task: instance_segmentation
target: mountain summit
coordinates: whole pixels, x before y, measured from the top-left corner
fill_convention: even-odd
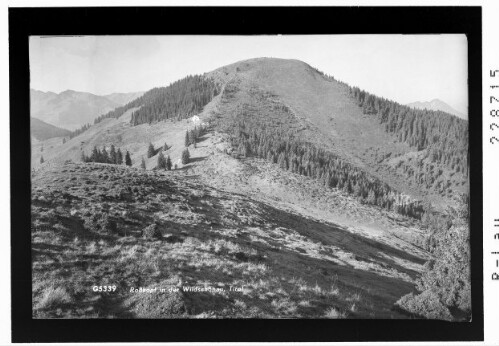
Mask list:
[[[443,101],[439,99],[435,99],[425,102],[415,102],[407,104],[408,107],[419,109],[424,109],[436,111],[440,111],[445,112],[466,120],[468,119],[468,116],[458,111]]]

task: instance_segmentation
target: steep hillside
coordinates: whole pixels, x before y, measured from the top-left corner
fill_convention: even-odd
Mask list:
[[[31,130],[31,135],[38,140],[46,140],[55,137],[64,137],[69,135],[70,131],[60,128],[54,126],[46,123],[36,118],[31,117],[30,122]]]
[[[104,97],[85,92],[79,92],[71,90],[67,90],[58,94],[47,92],[47,93],[31,89],[31,97],[30,102],[31,112],[31,116],[39,119],[55,126],[73,130],[87,123],[92,123],[96,117],[119,106],[119,104]]]
[[[455,196],[467,190],[468,186],[466,172],[457,172],[426,158],[432,155],[426,150],[420,150],[400,140],[398,134],[389,132],[377,118],[365,113],[347,85],[324,75],[303,62],[292,60],[261,58],[241,62],[223,67],[207,75],[224,85],[222,101],[218,109],[217,127],[226,132],[227,120],[239,122],[242,114],[246,116],[245,120],[248,126],[274,127],[303,141],[311,143],[317,148],[329,151],[373,176],[385,182],[395,189],[416,199],[429,201],[439,208],[454,203]],[[436,180],[423,182],[419,174],[422,166],[425,171],[434,171],[438,173]],[[422,157],[415,161],[413,157]]]
[[[455,109],[443,101],[438,99],[432,99],[434,100],[423,102],[415,102],[407,104],[408,107],[419,109],[423,110],[424,109],[436,111],[440,111],[455,115],[456,116],[463,119],[468,119],[467,115],[460,112]]]

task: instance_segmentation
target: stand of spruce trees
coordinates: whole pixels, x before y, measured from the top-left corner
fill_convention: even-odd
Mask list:
[[[124,158],[122,153],[120,149],[116,149],[114,145],[111,145],[109,153],[104,146],[101,151],[98,147],[94,147],[90,155],[88,157],[82,150],[81,157],[82,162],[93,162],[102,163],[115,164],[122,165],[125,158],[125,163],[128,167],[132,165],[131,157],[127,150]]]
[[[86,131],[89,127],[90,129],[90,124],[86,124],[84,125],[78,129],[74,130],[75,131],[70,132],[69,137],[71,139]]]

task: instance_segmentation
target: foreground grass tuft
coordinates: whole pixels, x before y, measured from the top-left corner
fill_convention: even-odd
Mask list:
[[[325,313],[324,317],[332,319],[342,319],[347,317],[347,314],[344,312],[339,311],[339,310],[334,307],[330,307]]]
[[[73,301],[71,297],[64,288],[60,287],[55,287],[51,286],[44,290],[44,294],[39,302],[36,306],[37,309],[53,309],[70,303]]]

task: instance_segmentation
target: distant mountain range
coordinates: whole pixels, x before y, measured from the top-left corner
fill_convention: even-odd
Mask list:
[[[86,92],[80,92],[72,90],[67,90],[58,94],[53,92],[43,92],[31,88],[31,116],[57,127],[72,130],[76,129],[87,123],[92,123],[98,116],[125,104],[143,94],[142,92],[124,93],[117,93],[101,96]]]
[[[468,119],[468,116],[456,110],[452,107],[443,101],[439,99],[435,99],[425,102],[415,102],[407,104],[407,106],[418,109],[424,109],[438,111],[442,111],[456,116],[463,119]]]

